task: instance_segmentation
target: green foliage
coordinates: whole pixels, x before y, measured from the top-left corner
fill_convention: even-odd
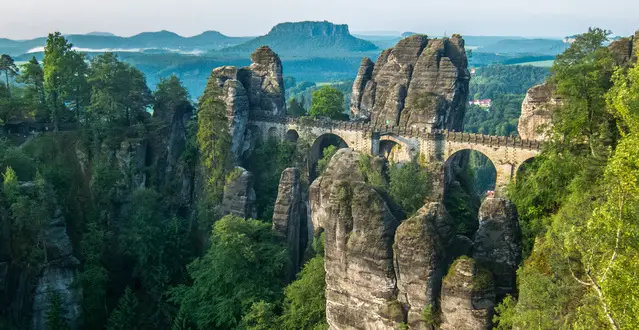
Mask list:
[[[309,115],[313,117],[327,117],[333,119],[343,119],[344,117],[343,109],[344,97],[343,93],[335,87],[326,85],[328,86],[323,86],[319,89],[313,92],[312,96],[313,100],[313,103],[309,112]]]
[[[477,68],[475,73],[470,82],[469,94],[472,99],[490,99],[494,100],[503,95],[522,95],[526,93],[529,88],[535,85],[543,83],[545,79],[549,76],[549,70],[545,68],[515,65],[511,66],[496,64]]]
[[[185,89],[177,76],[171,75],[169,78],[161,79],[153,93],[153,117],[160,118],[166,121],[171,121],[171,116],[179,106],[189,102],[190,97],[188,91]]]
[[[298,275],[298,279],[285,288],[284,312],[281,318],[282,322],[282,329],[316,329],[320,326],[327,328],[325,312],[326,303],[325,294],[325,281],[324,258],[318,255],[307,262],[302,270]]]
[[[51,292],[48,296],[49,307],[46,313],[45,318],[45,324],[47,330],[65,330],[69,329],[68,325],[64,319],[62,307],[62,302],[59,293],[55,292]]]
[[[260,301],[253,304],[248,312],[242,317],[242,328],[249,330],[262,330],[281,329],[282,326],[276,311],[277,305],[263,301]]]
[[[425,323],[428,326],[433,327],[438,326],[441,322],[441,317],[440,313],[438,309],[435,305],[431,304],[428,304],[424,309],[421,316],[421,321]]]
[[[258,145],[246,163],[246,167],[254,176],[255,180],[254,187],[256,194],[256,199],[257,217],[261,219],[270,220],[273,215],[273,208],[277,197],[279,182],[282,173],[286,168],[294,166],[301,168],[301,164],[305,164],[306,154],[306,142],[301,139],[296,143],[287,141],[279,142],[274,139],[270,139]]]
[[[199,99],[197,118],[198,127],[197,132],[197,144],[199,148],[201,166],[203,173],[205,185],[209,203],[216,203],[220,201],[222,197],[226,174],[231,168],[232,161],[231,146],[231,138],[229,132],[228,120],[226,114],[226,107],[224,103],[220,98],[222,92],[220,88],[217,84],[216,77],[212,76],[208,82],[204,95]]]
[[[138,329],[138,317],[136,311],[138,307],[138,301],[131,289],[127,287],[119,301],[117,307],[111,314],[108,320],[107,326],[107,330],[134,330]]]
[[[289,99],[287,110],[287,112],[289,116],[298,117],[306,116],[307,113],[305,108],[304,107],[304,98],[302,95],[301,100],[298,101],[297,98],[293,98]]]
[[[480,205],[479,197],[475,190],[475,178],[474,172],[470,166],[465,166],[461,168],[453,164],[451,164],[455,181],[450,184],[446,189],[444,196],[444,204],[449,213],[454,221],[456,232],[465,235],[471,235],[477,230],[478,226],[477,216]]]
[[[337,153],[338,149],[335,145],[330,145],[322,151],[322,157],[318,162],[317,167],[317,171],[319,176],[323,175],[326,170],[327,169],[331,159]]]
[[[587,33],[579,36],[567,51],[558,57],[554,67],[552,82],[563,101],[553,117],[552,139],[543,152],[511,189],[511,195],[519,210],[524,236],[530,255],[518,273],[519,301],[508,299],[498,309],[500,326],[507,327],[552,329],[566,327],[581,329],[607,328],[632,329],[639,327],[636,302],[627,298],[638,294],[636,276],[639,251],[635,243],[639,237],[639,222],[636,216],[639,205],[638,177],[639,159],[637,152],[636,124],[639,111],[639,70],[636,66],[630,69],[619,68],[613,76],[613,62],[609,48],[602,46],[609,32],[600,29],[592,29]]]
[[[413,214],[423,206],[424,206],[426,198],[432,191],[432,184],[430,176],[428,172],[420,166],[416,158],[409,162],[401,164],[393,164],[389,169],[389,184],[388,191],[393,200],[400,205],[405,212],[410,215]]]
[[[281,296],[282,279],[288,255],[282,238],[271,230],[271,225],[257,220],[247,220],[232,216],[226,216],[214,224],[211,236],[211,246],[205,255],[189,264],[188,271],[193,281],[192,286],[180,286],[172,290],[171,299],[180,306],[199,329],[232,328],[239,325],[243,315],[248,312],[253,304],[260,301],[274,301]]]

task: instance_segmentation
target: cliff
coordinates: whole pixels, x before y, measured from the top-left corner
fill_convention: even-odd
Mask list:
[[[352,119],[370,120],[375,127],[382,129],[386,126],[398,126],[406,128],[436,128],[461,130],[467,101],[470,76],[467,67],[468,63],[464,47],[464,41],[460,35],[454,35],[450,38],[431,39],[423,35],[413,35],[398,42],[396,46],[382,52],[374,65],[367,59],[363,60],[353,87],[351,103]]]

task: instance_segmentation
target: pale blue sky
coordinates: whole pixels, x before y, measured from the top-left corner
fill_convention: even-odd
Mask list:
[[[375,30],[410,31],[436,35],[458,33],[470,35],[562,36],[583,32],[590,26],[596,26],[612,30],[617,35],[629,35],[639,28],[639,0],[435,0],[320,0],[316,1],[300,0],[1,0],[3,12],[0,16],[0,37],[19,38],[29,38],[45,35],[49,32],[60,31],[66,34],[104,31],[126,36],[146,31],[170,30],[185,36],[194,35],[206,30],[217,30],[225,34],[234,36],[259,35],[267,33],[272,26],[283,21],[321,20],[349,24],[351,31],[359,32]]]

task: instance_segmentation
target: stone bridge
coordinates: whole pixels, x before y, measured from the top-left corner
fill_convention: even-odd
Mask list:
[[[497,172],[496,187],[503,187],[514,179],[519,168],[523,163],[539,154],[541,142],[533,140],[525,140],[515,137],[496,136],[440,130],[410,129],[389,126],[381,128],[372,126],[368,123],[349,121],[338,121],[323,119],[260,116],[249,118],[248,129],[256,136],[260,136],[264,139],[270,138],[295,141],[300,137],[312,141],[311,160],[315,163],[321,156],[322,142],[329,136],[338,137],[351,149],[371,155],[383,155],[394,161],[407,161],[420,154],[428,163],[446,165],[459,151],[474,150],[486,156],[493,164]]]

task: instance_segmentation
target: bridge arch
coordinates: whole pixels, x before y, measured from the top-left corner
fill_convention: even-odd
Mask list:
[[[299,138],[299,133],[294,129],[290,129],[286,132],[285,139],[286,141],[291,142],[297,142]]]
[[[309,158],[310,166],[310,173],[316,173],[316,169],[318,161],[323,157],[323,153],[325,149],[332,145],[340,149],[349,147],[345,140],[337,134],[329,133],[324,133],[317,137],[314,141],[311,147],[310,152]],[[310,178],[314,180],[314,177]]]
[[[481,151],[473,149],[460,149],[449,155],[445,162],[444,171],[452,171],[456,166],[467,163],[472,166],[475,172],[474,182],[472,182],[473,186],[475,192],[481,195],[489,191],[493,191],[497,188],[499,179],[498,176],[497,164],[487,155]],[[452,182],[454,173],[445,173],[445,182]],[[466,178],[464,179],[468,180],[471,178]],[[466,184],[470,184],[468,181]]]
[[[410,161],[413,157],[417,155],[418,147],[412,144],[406,139],[399,136],[389,135],[382,135],[379,139],[378,155],[382,156],[390,161],[398,163],[401,162],[406,162]]]
[[[513,179],[515,180],[519,178],[521,174],[525,171],[525,168],[531,165],[534,161],[536,157],[532,156],[522,160],[522,161],[517,164],[514,170],[514,174]]]

